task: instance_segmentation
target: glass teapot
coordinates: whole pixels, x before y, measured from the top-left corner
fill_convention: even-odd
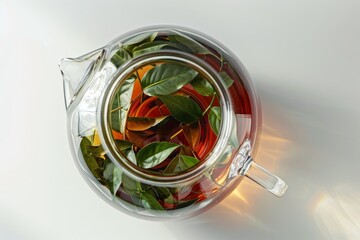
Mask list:
[[[282,196],[287,188],[286,183],[254,162],[252,158],[255,154],[261,119],[260,107],[255,92],[245,68],[237,58],[225,47],[215,40],[201,33],[188,29],[170,26],[156,26],[133,31],[117,38],[101,48],[77,58],[65,58],[59,64],[64,83],[65,104],[67,108],[69,139],[74,159],[85,180],[101,197],[116,208],[137,216],[162,219],[188,217],[199,213],[214,205],[230,194],[245,176],[262,186],[277,196]]]

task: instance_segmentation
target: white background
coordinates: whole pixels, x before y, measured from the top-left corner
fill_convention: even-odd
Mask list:
[[[84,1],[65,0],[59,1],[0,1],[0,154],[0,239],[32,239],[36,240],[69,239],[263,239],[360,239],[360,16],[360,0],[290,1],[191,0]],[[278,199],[246,179],[229,198],[204,214],[181,222],[151,222],[130,217],[110,207],[93,193],[79,174],[71,157],[67,141],[66,116],[63,99],[62,81],[57,64],[62,57],[75,57],[101,46],[119,35],[136,28],[156,24],[175,24],[197,29],[217,39],[233,51],[247,67],[262,101],[264,124],[257,161],[287,181],[289,188],[285,197]]]

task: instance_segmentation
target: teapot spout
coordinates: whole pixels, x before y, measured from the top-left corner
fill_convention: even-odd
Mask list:
[[[77,58],[65,58],[60,61],[59,66],[63,79],[64,95],[66,108],[68,109],[71,104],[76,98],[78,94],[87,81],[90,79],[93,74],[103,61],[105,53],[105,49],[99,49],[92,52]]]

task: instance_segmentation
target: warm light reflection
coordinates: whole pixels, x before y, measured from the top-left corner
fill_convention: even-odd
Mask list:
[[[279,160],[283,160],[285,157],[286,150],[290,141],[284,138],[278,130],[269,127],[265,125],[261,134],[259,148],[256,156],[254,160],[266,168],[271,171],[275,171],[279,164]],[[252,207],[251,204],[251,200],[256,198],[257,192],[261,190],[261,188],[251,181],[245,178],[238,187],[234,190],[230,196],[221,203],[221,207],[222,206],[240,215],[245,216],[252,218],[251,211]]]
[[[330,239],[360,239],[360,192],[348,186],[338,186],[333,193],[322,193],[316,202],[313,211],[314,219],[320,230]]]

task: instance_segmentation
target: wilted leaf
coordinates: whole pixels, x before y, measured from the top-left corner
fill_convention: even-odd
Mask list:
[[[133,131],[143,131],[155,126],[161,122],[169,116],[162,116],[160,117],[155,118],[141,117],[128,117],[127,120],[126,128]]]

